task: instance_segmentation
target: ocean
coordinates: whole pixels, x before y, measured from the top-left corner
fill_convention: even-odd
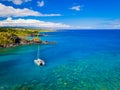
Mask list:
[[[20,46],[12,48],[0,48],[0,90],[120,90],[120,30],[58,30],[60,31],[52,32],[45,32],[43,33],[48,35],[44,37],[39,37],[44,41],[53,41],[57,42],[56,44],[42,45],[40,45],[40,58],[45,61],[45,66],[40,66],[39,68],[36,64],[35,66],[34,60],[38,57],[37,56],[38,45],[30,45]]]

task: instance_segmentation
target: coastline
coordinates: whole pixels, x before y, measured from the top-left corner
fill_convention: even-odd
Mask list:
[[[47,30],[38,29],[24,28],[0,28],[0,47],[3,48],[7,48],[20,46],[24,45],[37,44],[56,44],[56,42],[42,41],[41,38],[38,37],[42,36],[49,36],[45,34],[41,34],[41,32],[44,32],[42,31],[47,32],[49,31]],[[33,38],[31,39],[26,39],[29,37]]]

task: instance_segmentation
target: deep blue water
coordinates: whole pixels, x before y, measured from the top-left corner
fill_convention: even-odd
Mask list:
[[[49,35],[45,37],[41,37],[43,41],[53,41],[57,42],[57,44],[45,45],[40,45],[40,58],[44,60],[46,63],[46,65],[42,67],[39,67],[34,64],[33,60],[37,58],[37,49],[38,45],[31,45],[21,46],[13,48],[8,48],[6,49],[0,48],[0,90],[4,87],[8,90],[12,89],[13,90],[28,90],[23,88],[30,88],[30,90],[120,90],[120,30],[65,30],[67,31],[49,32],[44,33]]]

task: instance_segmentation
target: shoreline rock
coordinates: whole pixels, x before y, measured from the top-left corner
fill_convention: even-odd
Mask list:
[[[38,44],[45,45],[54,44],[58,44],[55,42],[51,42],[45,41],[43,42],[32,42],[24,43],[20,44],[22,43],[18,44],[19,43],[15,44],[12,44],[4,46],[0,46],[2,48],[8,48],[20,46],[27,45]]]

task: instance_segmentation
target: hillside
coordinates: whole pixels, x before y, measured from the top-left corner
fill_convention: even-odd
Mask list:
[[[20,45],[29,44],[38,43],[42,43],[41,39],[37,37],[39,36],[37,35],[40,35],[40,32],[43,30],[39,29],[25,28],[0,28],[0,47],[4,47],[4,48],[17,46]],[[27,37],[31,37],[30,36],[34,37],[30,40],[27,39]]]

